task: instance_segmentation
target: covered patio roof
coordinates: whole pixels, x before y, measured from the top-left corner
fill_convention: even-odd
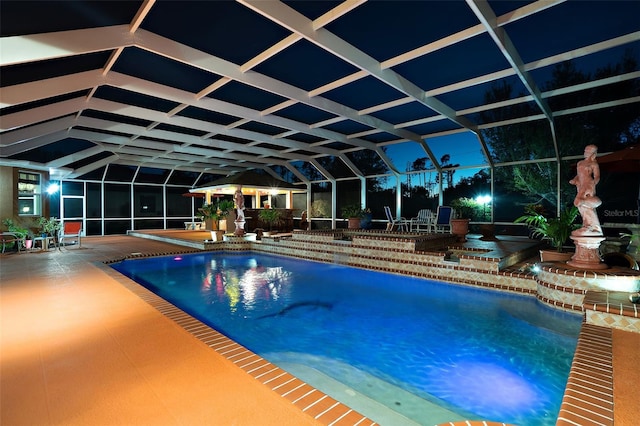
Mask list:
[[[204,186],[192,189],[189,193],[202,193],[211,195],[220,194],[227,195],[234,194],[238,187],[242,189],[243,194],[248,195],[256,195],[260,193],[274,195],[280,194],[303,193],[308,192],[304,186],[294,185],[275,177],[254,172],[255,171],[247,171],[240,173],[231,175],[212,182]]]

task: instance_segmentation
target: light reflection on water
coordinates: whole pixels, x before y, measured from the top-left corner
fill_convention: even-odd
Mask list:
[[[450,409],[484,418],[518,424],[555,424],[579,332],[582,317],[544,307],[533,298],[339,266],[264,255],[215,253],[184,256],[180,258],[150,258],[122,262],[113,266],[171,302],[260,355],[288,353],[287,363],[297,354],[307,363],[314,359],[334,359]],[[338,380],[344,379],[324,361],[310,366]],[[364,387],[361,392],[375,394]]]

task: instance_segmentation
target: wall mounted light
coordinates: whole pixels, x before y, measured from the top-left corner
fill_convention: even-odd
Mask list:
[[[57,183],[50,183],[47,188],[46,190],[47,194],[52,195],[58,192],[60,188],[59,184]]]

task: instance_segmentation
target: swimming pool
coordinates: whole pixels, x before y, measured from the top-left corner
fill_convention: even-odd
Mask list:
[[[420,405],[410,406],[411,396],[433,403],[464,418],[486,419],[524,425],[555,425],[581,325],[581,316],[550,309],[538,303],[534,298],[346,267],[253,253],[207,253],[194,255],[128,260],[113,264],[114,268],[273,363],[301,373],[318,370],[319,375],[307,374],[301,378],[322,391],[321,377],[328,376],[382,403],[421,424],[433,424],[433,416]],[[410,395],[402,400],[398,394]]]

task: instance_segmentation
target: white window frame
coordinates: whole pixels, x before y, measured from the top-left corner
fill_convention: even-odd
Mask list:
[[[36,172],[19,170],[18,175],[17,190],[18,188],[18,216],[41,216],[43,207],[42,204],[42,190],[43,178],[42,174]],[[25,207],[20,207],[23,203],[30,201],[31,209],[24,210]],[[32,180],[27,178],[30,176],[38,177]]]

